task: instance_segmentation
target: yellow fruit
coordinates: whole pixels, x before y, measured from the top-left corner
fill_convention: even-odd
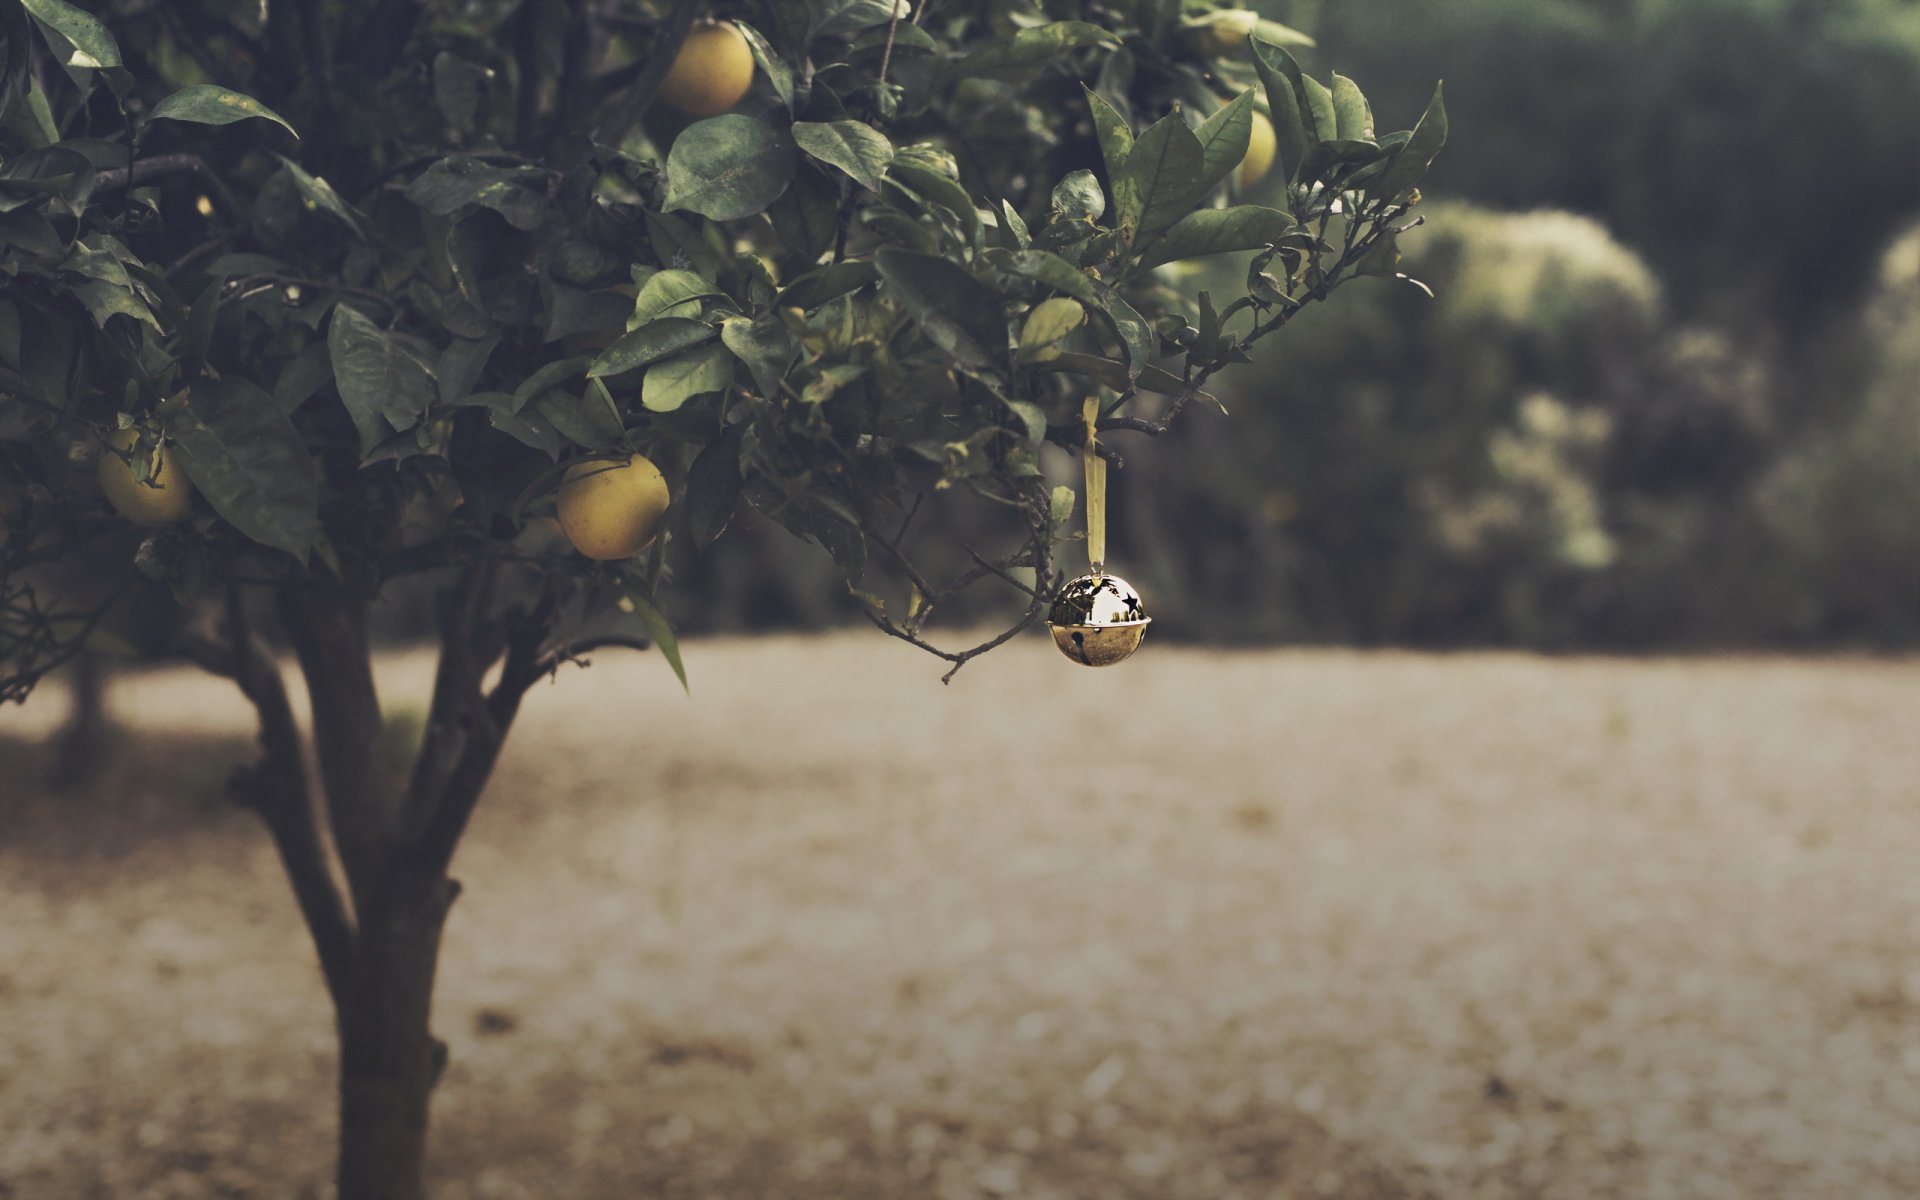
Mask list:
[[[729,110],[745,96],[753,79],[754,63],[747,41],[735,26],[726,22],[699,26],[690,31],[657,93],[662,100],[690,116],[706,118]]]
[[[1270,120],[1265,114],[1255,111],[1252,116],[1249,145],[1236,174],[1237,185],[1243,190],[1253,186],[1266,176],[1274,161],[1277,145],[1275,131]]]
[[[643,455],[635,454],[625,461],[591,460],[574,465],[566,473],[558,493],[557,514],[562,531],[580,553],[595,560],[615,560],[633,556],[654,539],[670,500],[668,487],[659,469]]]
[[[1203,53],[1211,57],[1229,57],[1244,52],[1259,21],[1259,13],[1247,10],[1227,10],[1214,15],[1204,24],[1194,29],[1196,42]]]
[[[101,453],[98,462],[98,477],[103,492],[110,503],[122,516],[137,524],[156,527],[174,524],[184,520],[190,512],[194,486],[176,466],[170,450],[163,448],[157,452],[151,477],[145,481],[136,480],[132,464],[121,456],[135,450],[139,431],[124,428],[110,435],[107,441],[109,450]]]

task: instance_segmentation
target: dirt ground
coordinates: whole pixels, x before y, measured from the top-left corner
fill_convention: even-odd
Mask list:
[[[1225,653],[1152,646],[1121,669],[1088,672],[1023,639],[938,685],[939,663],[872,633],[690,644],[691,700],[656,657],[614,654],[534,694],[461,859],[436,1018],[454,1056],[436,1105],[433,1168],[443,1200],[1009,1197],[1876,1200],[1920,1193],[1920,661],[1616,660],[1318,652]],[[61,799],[31,790],[57,700],[0,714],[0,1191],[7,1200],[328,1197],[332,1055],[327,1014],[309,949],[263,834],[219,799],[220,781],[247,749],[246,710],[219,682],[168,670],[120,680],[111,705],[128,730],[96,794]],[[429,664],[416,654],[384,663],[390,710],[421,702]]]

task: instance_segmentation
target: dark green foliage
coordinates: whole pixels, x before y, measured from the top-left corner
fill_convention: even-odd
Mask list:
[[[189,601],[231,580],[371,595],[401,576],[476,565],[502,569],[498,605],[529,589],[584,617],[613,604],[655,641],[663,627],[639,608],[725,528],[737,501],[827,549],[879,621],[912,640],[946,586],[915,567],[901,538],[926,499],[974,496],[990,557],[965,566],[958,582],[1027,571],[1025,620],[1042,611],[1058,539],[1038,452],[1048,439],[1076,449],[1081,397],[1104,388],[1103,412],[1124,426],[1143,393],[1183,406],[1262,338],[1354,276],[1393,273],[1392,243],[1446,129],[1438,98],[1412,131],[1375,140],[1372,107],[1349,78],[1314,79],[1276,44],[1219,60],[1197,52],[1213,10],[1107,3],[1014,22],[986,6],[943,7],[912,24],[886,4],[763,5],[741,26],[758,66],[755,91],[732,112],[691,123],[647,104],[653,43],[578,6],[317,5],[246,14],[209,1],[100,18],[52,0],[5,17],[0,233],[10,284],[0,303],[0,469],[36,498],[8,552],[8,573],[73,552],[109,523],[98,500],[43,464],[92,455],[102,433],[132,424],[173,445],[205,500],[186,524],[151,537],[141,568]],[[601,567],[570,556],[535,522],[573,458],[638,450],[657,461],[680,500],[673,547]],[[1231,204],[1226,182],[1246,151],[1254,108],[1278,105],[1296,153],[1265,204]],[[1163,264],[1233,251],[1261,253],[1244,284],[1189,302],[1155,273]],[[46,622],[10,646],[16,695],[43,669],[57,639]],[[1259,29],[1280,43],[1306,40],[1271,21]]]

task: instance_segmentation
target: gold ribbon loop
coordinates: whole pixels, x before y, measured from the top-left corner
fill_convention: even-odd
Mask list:
[[[1087,548],[1092,574],[1104,575],[1106,506],[1106,462],[1097,452],[1097,427],[1099,404],[1097,397],[1090,396],[1084,401],[1085,442],[1083,450],[1085,477]]]

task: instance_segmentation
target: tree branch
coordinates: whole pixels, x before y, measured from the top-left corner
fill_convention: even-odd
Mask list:
[[[339,588],[303,590],[288,588],[280,592],[284,622],[293,643],[311,701],[314,738],[332,833],[356,904],[378,891],[391,856],[399,848],[404,816],[398,784],[382,750],[384,731],[377,688],[372,673],[366,625],[367,599]]]
[[[561,596],[558,577],[551,575],[539,601],[531,611],[521,610],[494,627],[501,632],[504,658],[500,678],[478,705],[456,758],[452,761],[425,814],[425,823],[411,840],[407,853],[424,867],[444,871],[449,864],[487,782],[525,693],[541,678],[550,673],[542,649],[560,610]],[[443,656],[459,650],[443,642]]]
[[[153,156],[134,162],[131,167],[111,168],[100,171],[95,175],[93,191],[98,194],[141,185],[152,180],[180,174],[190,174],[207,189],[209,195],[229,217],[238,218],[245,214],[244,208],[226,185],[204,160],[195,155],[182,153]]]
[[[423,742],[416,758],[407,792],[410,818],[425,823],[442,802],[447,781],[473,738],[498,737],[486,708],[481,680],[500,652],[493,630],[484,628],[491,595],[492,563],[468,565],[447,595],[441,619],[441,649]]]
[[[317,952],[323,976],[336,1007],[344,1001],[350,975],[356,932],[344,897],[331,868],[311,790],[308,786],[299,732],[280,671],[265,643],[247,633],[236,587],[229,592],[224,639],[192,631],[177,644],[183,655],[212,673],[233,680],[255,709],[260,720],[261,761],[236,771],[229,786],[236,799],[261,817],[277,850]]]
[[[568,0],[566,28],[563,37],[562,64],[557,97],[556,132],[569,135],[580,130],[586,125],[590,105],[588,84],[595,43],[593,35],[591,6],[587,0]]]
[[[1023,486],[1025,494],[1020,505],[1029,518],[1029,544],[1036,584],[1030,589],[1013,579],[1007,580],[1031,596],[1028,608],[1013,624],[987,641],[961,651],[947,651],[921,638],[914,627],[904,627],[882,614],[866,609],[866,616],[881,631],[952,664],[941,680],[947,684],[967,662],[1007,642],[1041,618],[1049,606],[1052,594],[1052,573],[1051,502],[1045,486],[1029,479]],[[989,573],[1003,574],[975,555],[976,560],[986,571],[977,568],[961,578],[970,582]],[[929,607],[965,584],[958,585],[925,599]],[[1017,560],[1029,555],[1024,551],[1011,557]]]

